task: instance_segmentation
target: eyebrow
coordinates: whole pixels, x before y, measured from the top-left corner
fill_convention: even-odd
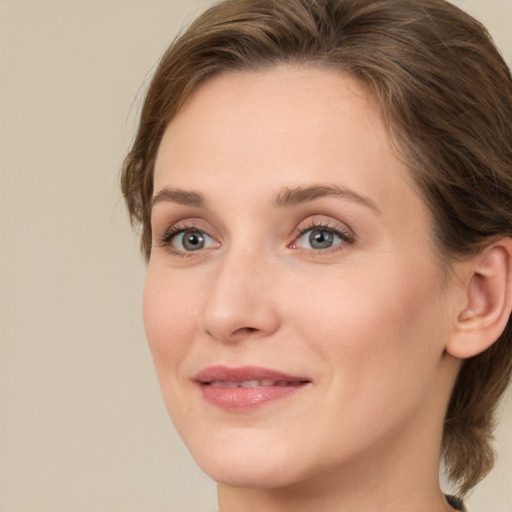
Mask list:
[[[285,187],[277,194],[272,203],[273,207],[282,208],[303,204],[319,198],[331,196],[338,197],[362,204],[380,214],[379,209],[371,199],[343,186],[335,185],[314,185],[310,186],[301,186],[292,188]],[[197,192],[173,188],[164,188],[154,195],[149,203],[151,209],[157,204],[163,202],[173,202],[181,205],[201,208],[206,206],[206,201],[203,195]]]
[[[358,193],[346,187],[335,185],[315,185],[310,186],[291,188],[285,188],[281,190],[273,201],[273,205],[277,207],[287,207],[302,204],[318,198],[333,196],[338,197],[362,204],[380,214],[380,211],[376,204],[369,198]]]
[[[163,202],[172,202],[186,206],[199,207],[204,207],[206,202],[203,195],[199,193],[180,189],[168,188],[164,188],[152,197],[150,203],[150,210],[158,203]]]

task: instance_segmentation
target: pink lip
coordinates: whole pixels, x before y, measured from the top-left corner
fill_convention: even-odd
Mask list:
[[[291,375],[265,368],[252,366],[236,367],[218,366],[207,367],[193,378],[199,385],[206,401],[222,409],[230,411],[246,411],[260,406],[268,402],[286,398],[293,395],[308,385],[311,381],[304,377]],[[242,387],[236,386],[244,381],[247,385],[248,381],[260,381],[256,384],[252,383],[249,387]]]

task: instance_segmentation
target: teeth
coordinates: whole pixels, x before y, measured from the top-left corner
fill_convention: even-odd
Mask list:
[[[248,381],[243,381],[239,383],[240,387],[261,387],[261,385],[260,381],[255,380],[252,380]]]
[[[250,388],[257,387],[288,386],[295,386],[300,384],[300,382],[279,381],[275,381],[270,379],[264,379],[260,380],[234,381],[212,381],[208,384],[211,386],[220,387],[239,387]]]

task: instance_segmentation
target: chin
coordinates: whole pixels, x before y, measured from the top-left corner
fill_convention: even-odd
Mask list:
[[[218,483],[234,487],[250,489],[272,489],[289,487],[301,479],[294,470],[293,475],[289,470],[291,462],[283,465],[271,463],[267,460],[263,462],[248,462],[237,464],[226,464],[225,462],[209,461],[205,462],[197,461],[200,468],[211,478]]]
[[[200,468],[216,482],[235,487],[252,488],[279,488],[291,485],[300,479],[300,470],[297,463],[297,454],[292,453],[283,441],[283,437],[279,440],[265,439],[260,435],[248,439],[246,435],[241,436],[236,433],[223,441],[215,440],[205,440],[204,444],[199,446],[184,439],[193,457]]]

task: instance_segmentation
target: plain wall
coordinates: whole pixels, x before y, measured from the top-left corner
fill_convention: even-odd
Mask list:
[[[158,59],[185,19],[208,4],[210,0],[32,0],[0,0],[0,511],[5,512],[200,512],[215,511],[215,486],[195,466],[167,418],[145,340],[141,316],[141,293],[145,267],[127,220],[118,185],[119,167],[132,137],[140,100],[134,100]],[[469,501],[474,512],[512,512],[512,399],[508,399],[498,433],[498,465]],[[512,59],[512,0],[462,0],[457,3],[481,19],[490,29],[510,64]]]

